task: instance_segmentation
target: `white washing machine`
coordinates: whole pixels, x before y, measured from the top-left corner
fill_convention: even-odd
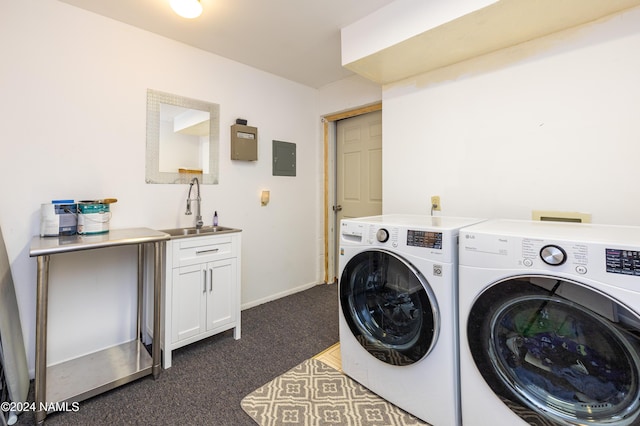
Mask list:
[[[340,271],[339,289],[340,305],[339,327],[342,369],[346,374],[386,400],[426,422],[439,426],[458,425],[460,420],[456,314],[458,233],[461,227],[477,223],[480,219],[410,215],[384,215],[379,216],[345,220],[341,222],[339,267]]]
[[[640,228],[571,223],[495,220],[468,227],[460,232],[459,287],[461,393],[463,422],[465,426],[486,425],[488,415],[492,426],[539,425],[639,425],[640,418]]]

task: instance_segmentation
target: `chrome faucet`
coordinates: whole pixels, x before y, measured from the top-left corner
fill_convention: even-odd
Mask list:
[[[186,208],[185,215],[192,215],[191,206],[191,193],[194,183],[196,184],[196,196],[195,200],[196,204],[196,219],[195,217],[196,223],[195,225],[197,229],[202,228],[203,224],[201,213],[201,200],[199,182],[197,177],[194,177],[191,181],[188,196],[186,201],[187,203]]]

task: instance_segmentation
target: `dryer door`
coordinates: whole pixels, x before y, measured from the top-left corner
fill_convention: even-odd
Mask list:
[[[637,424],[640,411],[640,316],[605,295],[578,283],[547,277],[521,276],[498,282],[487,289],[476,299],[466,325],[470,349],[477,367],[489,385],[513,411],[532,424],[552,422],[562,424],[624,425]]]
[[[369,353],[386,363],[400,366],[415,363],[427,355],[433,347],[437,339],[439,327],[439,312],[434,294],[423,275],[410,263],[393,253],[382,250],[369,250],[357,254],[345,265],[340,281],[340,303],[343,315],[351,331],[358,341]]]

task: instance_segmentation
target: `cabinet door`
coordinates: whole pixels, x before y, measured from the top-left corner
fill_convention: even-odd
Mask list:
[[[207,281],[205,265],[192,265],[173,269],[172,304],[172,342],[174,343],[201,333],[205,332],[206,320],[206,294],[209,290],[207,285]]]
[[[207,331],[220,327],[233,322],[236,320],[237,311],[236,304],[236,268],[237,260],[234,258],[222,260],[208,263],[207,266],[210,279],[207,289]]]

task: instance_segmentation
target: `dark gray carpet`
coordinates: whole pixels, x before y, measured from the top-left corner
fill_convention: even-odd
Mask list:
[[[157,381],[147,377],[82,402],[78,412],[59,412],[47,415],[45,425],[101,425],[136,424],[171,425],[189,424],[210,425],[256,425],[242,409],[240,403],[244,397],[259,387],[330,346],[338,341],[338,307],[337,284],[322,285],[249,309],[242,311],[242,339],[235,341],[230,331],[173,351],[172,368],[163,371]],[[18,425],[34,425],[34,414],[28,412],[19,416]],[[33,388],[29,399],[33,402]]]

